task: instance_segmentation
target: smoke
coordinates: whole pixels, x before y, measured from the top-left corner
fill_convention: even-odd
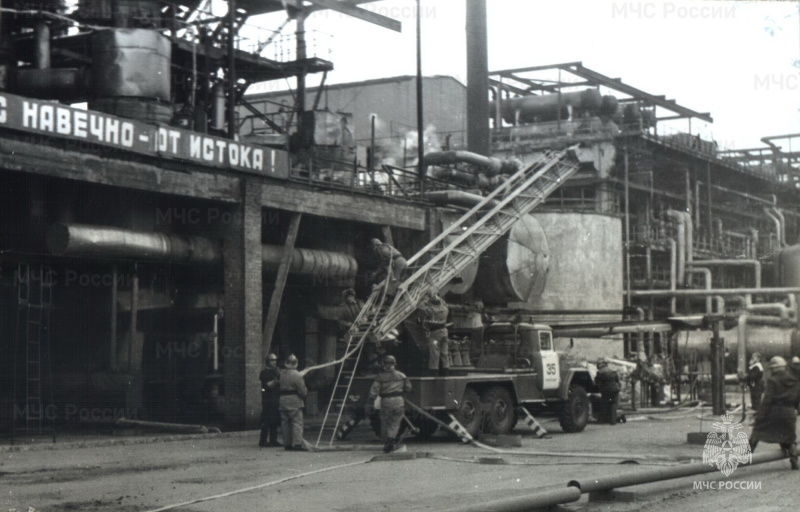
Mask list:
[[[412,167],[417,165],[418,161],[418,132],[415,130],[408,130],[403,135],[382,139],[380,145],[376,144],[376,155],[381,163],[401,167]],[[424,152],[439,151],[443,148],[436,128],[433,124],[429,124],[423,132],[423,136]],[[376,132],[378,132],[379,120],[376,119]]]

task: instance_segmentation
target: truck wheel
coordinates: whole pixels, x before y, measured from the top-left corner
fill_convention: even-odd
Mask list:
[[[461,424],[471,436],[476,437],[480,432],[482,420],[482,407],[479,395],[473,388],[469,387],[465,389],[456,417]]]
[[[588,422],[589,410],[589,403],[588,396],[584,388],[576,384],[569,387],[568,396],[561,406],[559,416],[559,422],[563,431],[569,433],[574,433],[582,431]]]
[[[481,398],[484,403],[488,405],[487,430],[492,434],[507,434],[512,430],[516,423],[515,407],[513,399],[510,392],[504,387],[496,386],[490,388],[484,392]]]

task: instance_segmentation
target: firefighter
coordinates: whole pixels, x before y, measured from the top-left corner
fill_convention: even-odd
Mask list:
[[[358,316],[364,305],[363,301],[358,301],[356,297],[356,292],[351,287],[342,292],[342,301],[339,306],[340,310],[338,321],[339,326],[345,331],[349,329]]]
[[[758,410],[762,395],[764,392],[764,372],[760,353],[754,352],[752,355],[750,360],[746,377],[746,382],[750,392],[751,402],[751,406],[754,410]]]
[[[418,307],[424,312],[423,323],[424,330],[428,341],[428,369],[439,376],[445,376],[449,373],[450,363],[449,342],[447,326],[447,319],[449,312],[447,305],[434,289],[427,293],[426,298]]]
[[[281,417],[281,424],[285,450],[305,451],[307,449],[303,437],[303,414],[304,400],[307,394],[307,390],[302,375],[297,371],[298,363],[297,357],[291,353],[285,360],[285,369],[281,370],[277,381],[280,391],[280,398],[279,405]]]
[[[796,379],[800,380],[800,357],[796,356],[794,356],[791,361],[790,365],[790,369]]]
[[[271,352],[265,359],[265,367],[260,374],[260,379],[262,386],[262,399],[261,430],[259,444],[260,447],[274,446],[280,446],[277,440],[277,434],[278,428],[281,422],[281,417],[279,407],[280,392],[277,386],[270,387],[269,383],[276,380],[280,371],[277,366],[278,357]]]
[[[787,362],[781,357],[777,356],[770,359],[769,368],[771,374],[766,383],[766,388],[753,423],[753,429],[749,442],[752,453],[760,441],[771,443],[778,443],[783,451],[789,455],[792,470],[799,470],[796,438],[796,428],[797,410],[800,405],[800,383],[796,377],[787,371]]]
[[[597,416],[598,422],[603,423],[608,423],[615,426],[617,422],[617,411],[621,386],[620,379],[616,371],[610,368],[605,360],[600,360],[597,365],[598,371],[595,380],[601,394],[601,398],[600,407]]]
[[[402,281],[403,276],[408,264],[402,253],[391,245],[375,238],[370,241],[372,250],[378,261],[378,267],[372,276],[372,280],[375,287],[379,287],[388,277],[389,280],[387,291],[387,295],[394,295],[399,285]]]
[[[410,382],[404,373],[396,370],[396,360],[394,356],[388,355],[383,358],[382,365],[382,370],[376,377],[369,391],[369,404],[373,403],[377,397],[380,397],[381,438],[384,443],[383,453],[394,451],[396,445],[399,441],[399,432],[405,409],[403,394],[411,391],[412,387]]]

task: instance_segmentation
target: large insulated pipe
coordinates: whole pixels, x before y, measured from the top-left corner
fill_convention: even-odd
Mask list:
[[[750,257],[754,259],[758,257],[759,233],[757,229],[753,228],[749,228],[748,230],[750,234],[751,240],[751,252]]]
[[[466,151],[453,151],[435,152],[431,152],[424,155],[424,166],[437,165],[450,165],[460,163],[466,163],[474,165],[481,168],[484,174],[488,176],[493,176],[497,174],[511,174],[519,170],[519,162],[503,160]]]
[[[684,216],[685,224],[685,230],[686,244],[685,248],[686,252],[686,265],[689,266],[692,264],[694,251],[693,250],[693,223],[691,215],[687,212],[679,212]]]
[[[603,105],[602,95],[595,89],[587,89],[580,91],[557,94],[531,95],[506,99],[502,101],[500,109],[503,118],[507,123],[526,122],[533,122],[538,116],[547,119],[555,119],[560,116],[566,120],[571,109],[593,112],[600,110]],[[497,103],[491,101],[489,109],[495,111]]]
[[[481,202],[485,198],[480,195],[462,191],[449,190],[426,192],[425,199],[433,203],[438,206],[458,206],[466,208],[472,208]],[[496,202],[490,202],[488,206],[493,206],[497,204]]]
[[[50,252],[57,255],[136,259],[155,261],[171,261],[179,263],[199,263],[206,264],[221,261],[221,252],[218,246],[209,240],[201,237],[137,231],[113,227],[77,224],[67,224],[59,223],[51,226],[47,234],[47,245]]]
[[[746,320],[739,317],[739,322],[733,328],[722,331],[720,335],[725,341],[725,347],[737,361],[737,369],[742,364],[746,364],[748,356],[754,352],[760,352],[766,360],[773,356],[779,356],[790,359],[795,355],[800,355],[800,330],[783,323],[776,317],[769,317],[744,314]],[[695,354],[700,357],[708,357],[710,353],[710,347],[709,343],[711,332],[707,330],[687,330],[681,331],[679,344],[676,348],[680,354],[685,355]],[[738,357],[740,348],[744,348],[741,362]],[[739,346],[743,339],[745,346]]]
[[[703,463],[681,465],[664,467],[655,469],[643,470],[619,475],[607,476],[570,481],[567,487],[576,487],[582,493],[609,491],[618,488],[668,480],[719,471],[716,466]],[[751,462],[747,465],[754,465],[775,462],[789,457],[781,451],[774,452],[753,454]]]
[[[524,512],[579,501],[581,494],[581,489],[574,487],[567,487],[540,491],[529,495],[505,498],[483,502],[475,502],[455,507],[444,509],[444,512]]]
[[[683,287],[685,274],[686,248],[686,219],[682,212],[674,210],[666,210],[665,215],[669,218],[674,220],[677,225],[677,264],[677,284]]]
[[[670,291],[674,292],[677,288],[677,251],[675,239],[669,238],[670,246]],[[670,314],[675,315],[677,311],[677,299],[673,296],[670,300]]]
[[[741,377],[745,376],[747,372],[747,359],[746,354],[747,348],[746,337],[748,317],[747,313],[739,315],[737,327],[737,374]]]
[[[218,244],[203,237],[137,231],[113,227],[62,223],[52,225],[47,234],[47,246],[51,253],[58,255],[134,259],[194,264],[214,264],[222,261],[222,251]],[[355,276],[358,268],[356,260],[346,254],[322,250],[294,248],[289,272],[302,275],[326,276],[347,278]],[[262,260],[267,270],[278,269],[283,251],[282,246],[262,245]]]
[[[786,238],[786,232],[785,225],[786,227],[785,217],[780,209],[776,207],[773,207],[772,210],[778,218],[780,225],[780,230],[781,246],[784,247],[787,245]]]

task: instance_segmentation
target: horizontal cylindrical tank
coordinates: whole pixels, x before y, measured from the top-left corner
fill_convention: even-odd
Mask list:
[[[623,270],[622,221],[619,217],[590,213],[533,213],[534,218],[541,224],[549,245],[550,256],[547,283],[543,293],[527,302],[535,309],[540,310],[621,310],[623,306]]]
[[[170,102],[171,56],[171,45],[169,39],[158,31],[143,29],[107,29],[94,32],[92,38],[93,64],[92,68],[94,92],[95,99],[108,98],[128,97],[154,99]]]
[[[551,253],[547,237],[540,223],[530,215],[526,215],[515,223],[508,234],[489,248],[481,257],[474,288],[475,293],[487,304],[502,304],[518,301],[526,302],[540,296],[545,288],[548,277],[548,271]]]
[[[559,106],[561,110],[561,118],[566,119],[568,115],[567,107],[577,110],[596,112],[602,105],[602,97],[597,89],[586,89],[581,91],[558,94],[532,95],[506,99],[501,101],[501,116],[506,122],[513,123],[517,117],[520,122],[533,122],[538,118],[542,120],[556,119],[559,114]],[[494,117],[496,110],[496,102],[491,102],[490,107],[490,116]]]
[[[474,284],[478,271],[479,262],[475,261],[462,270],[459,275],[460,279],[451,281],[451,283],[446,286],[441,290],[442,294],[449,293],[460,295],[466,293]],[[459,219],[462,213],[454,211],[440,210],[442,232],[448,228]],[[457,233],[448,237],[446,243],[452,242],[461,233]],[[462,205],[469,208],[475,205],[465,201]],[[473,198],[466,198],[479,201],[481,199],[478,195]],[[456,200],[448,204],[458,204]],[[446,193],[447,191],[441,191]]]
[[[762,356],[762,361],[766,361],[775,356],[780,356],[789,359],[795,355],[800,355],[800,331],[795,328],[748,323],[746,327],[746,338],[747,360],[755,352],[759,352]],[[712,332],[707,330],[699,331],[683,331],[679,333],[676,345],[679,354],[684,357],[690,357],[696,355],[702,358],[708,357],[710,353],[710,343]],[[727,352],[735,358],[737,353],[738,333],[737,328],[720,331],[720,335],[724,340],[724,345]]]

